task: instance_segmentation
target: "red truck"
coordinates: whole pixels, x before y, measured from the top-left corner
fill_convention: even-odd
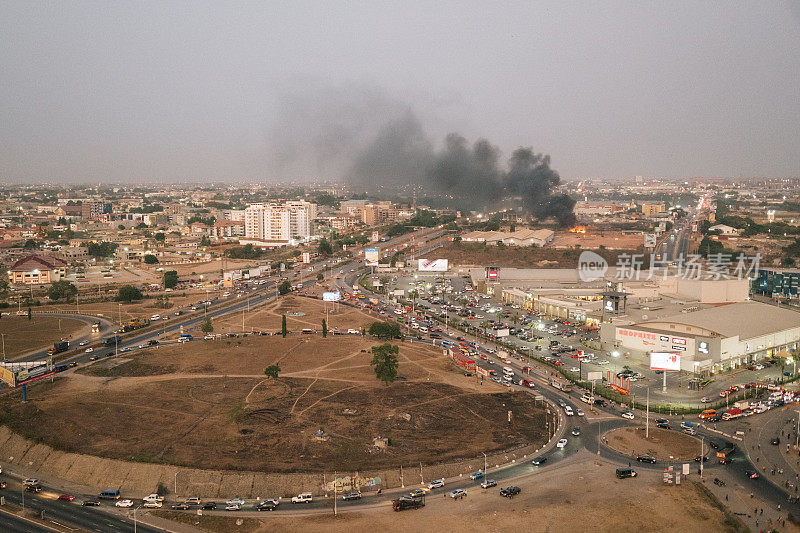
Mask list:
[[[722,416],[722,420],[729,420],[737,418],[743,416],[743,410],[739,408],[731,408],[726,411]]]

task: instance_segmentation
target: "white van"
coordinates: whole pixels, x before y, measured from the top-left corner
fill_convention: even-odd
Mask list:
[[[568,416],[573,416],[574,414],[574,413],[571,406],[567,405],[564,408],[565,414]]]
[[[503,374],[509,376],[513,376],[514,374],[513,368],[506,366],[504,367],[503,368]]]

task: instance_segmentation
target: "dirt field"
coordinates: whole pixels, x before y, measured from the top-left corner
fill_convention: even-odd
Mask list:
[[[161,516],[179,520],[208,531],[224,533],[237,530],[263,532],[274,531],[333,532],[369,531],[489,531],[577,532],[588,531],[640,532],[709,531],[720,532],[746,531],[735,515],[724,513],[721,503],[703,488],[691,482],[678,486],[665,486],[660,480],[661,472],[643,472],[638,478],[622,480],[615,479],[613,466],[596,462],[585,454],[580,460],[543,470],[541,474],[513,481],[522,489],[521,494],[511,500],[500,497],[498,488],[487,491],[468,489],[468,497],[457,502],[440,495],[427,499],[427,505],[420,510],[395,513],[390,510],[388,499],[381,508],[345,513],[302,517],[287,517],[278,512],[267,517],[242,517],[242,527],[236,528],[237,517],[182,514],[166,511],[156,513]]]
[[[422,257],[448,259],[452,265],[492,265],[523,268],[540,267],[565,268],[577,266],[582,248],[564,249],[504,246],[505,247],[490,246],[477,243],[465,243],[449,243]],[[611,264],[616,264],[618,254],[623,253],[632,253],[632,250],[605,250],[599,249],[594,251],[605,258]]]
[[[529,394],[511,392],[493,383],[482,385],[456,371],[440,351],[420,344],[401,343],[399,357],[400,380],[386,387],[374,377],[369,348],[378,343],[362,337],[328,337],[295,335],[218,339],[150,349],[121,361],[105,360],[76,374],[69,373],[52,385],[42,385],[26,406],[10,398],[4,400],[6,424],[66,451],[81,451],[106,457],[177,464],[193,467],[269,471],[363,470],[423,463],[435,464],[545,441],[543,415]],[[374,437],[391,438],[391,445],[383,452],[373,451]],[[279,364],[281,378],[264,378],[263,369],[270,364]],[[507,423],[507,410],[514,412],[513,425]],[[322,428],[326,440],[319,440],[315,433]]]
[[[281,326],[281,318],[283,314],[287,314],[287,330],[296,332],[308,327],[321,332],[322,326],[322,320],[326,317],[324,301],[309,298],[287,295],[263,307],[244,314],[244,331],[278,331]],[[378,319],[351,307],[327,303],[328,312],[327,316],[329,332],[335,329],[346,332],[349,328],[358,329],[365,328]],[[238,312],[217,320],[213,323],[216,332],[242,331],[242,313]]]
[[[175,295],[168,295],[168,301],[172,306],[166,309],[157,307],[157,299],[145,299],[138,302],[127,303],[107,302],[79,304],[79,309],[81,314],[97,316],[102,316],[116,323],[120,321],[120,316],[123,321],[127,321],[133,318],[148,317],[158,314],[172,313],[178,309],[182,309],[206,298],[206,292],[190,294],[182,297],[182,293],[172,293]],[[69,304],[49,305],[45,308],[49,311],[75,313],[77,309],[75,303]]]
[[[701,441],[695,438],[677,431],[650,427],[649,439],[645,439],[645,431],[643,427],[635,428],[619,428],[609,431],[605,435],[609,446],[625,455],[650,454],[660,461],[667,461],[672,458],[677,461],[690,460],[700,454]],[[708,453],[710,447],[706,446],[704,451]]]
[[[4,314],[0,322],[0,333],[4,334],[5,356],[10,360],[31,350],[52,347],[53,343],[63,338],[68,339],[83,328],[89,331],[90,326],[81,320],[43,316],[38,316],[34,313],[31,320],[26,317],[11,316]]]
[[[202,275],[210,274],[210,278],[218,279],[220,271],[223,267],[223,261],[219,259],[217,260],[204,263],[180,265],[172,265],[162,266],[166,270],[175,270],[179,276],[185,276]],[[244,269],[258,266],[260,261],[254,260],[242,260],[224,259],[224,266],[225,270],[238,269]],[[154,268],[160,266],[155,264]]]

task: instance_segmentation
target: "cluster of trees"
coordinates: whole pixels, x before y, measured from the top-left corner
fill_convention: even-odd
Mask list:
[[[91,241],[86,244],[88,254],[95,257],[112,257],[119,244],[105,241]]]
[[[172,270],[170,271],[165,271],[163,280],[164,288],[174,288],[178,283],[178,278],[177,271]]]
[[[410,232],[416,227],[431,227],[443,224],[447,224],[455,220],[455,216],[450,215],[446,216],[438,216],[433,212],[426,210],[419,209],[414,216],[407,221],[393,225],[387,230],[387,236],[392,237],[404,234]]]
[[[371,324],[368,331],[369,335],[382,339],[401,338],[401,331],[399,325],[393,322],[384,322],[376,321]]]
[[[284,280],[278,287],[278,291],[280,295],[284,295],[289,293],[292,289],[291,283],[287,280]]]
[[[151,213],[160,212],[164,210],[163,206],[159,204],[151,204],[149,205],[144,205],[141,207],[135,207],[128,209],[129,213],[138,213],[147,214]]]
[[[320,239],[318,247],[318,253],[321,255],[333,255],[333,248],[330,242],[324,237]]]
[[[159,263],[159,262],[158,258],[154,255],[150,254],[146,254],[143,259],[145,264],[155,264]]]
[[[263,255],[263,251],[259,248],[254,247],[252,244],[247,244],[243,246],[230,248],[225,252],[228,257],[235,259],[258,259]]]
[[[116,300],[123,302],[131,302],[135,300],[141,300],[143,296],[141,291],[137,288],[131,285],[126,285],[119,288],[118,293]]]
[[[78,292],[77,286],[65,280],[62,280],[52,283],[48,290],[48,295],[51,300],[56,301],[63,299],[68,300],[72,299]]]

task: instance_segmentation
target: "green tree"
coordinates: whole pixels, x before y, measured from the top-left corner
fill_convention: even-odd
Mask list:
[[[326,338],[328,333],[328,329],[326,319],[323,319],[322,322],[322,334],[323,338]]]
[[[164,288],[174,288],[178,283],[178,278],[177,271],[172,270],[170,271],[165,271],[163,280]]]
[[[123,231],[126,229],[126,226],[122,224],[119,224],[118,226],[118,230]]]
[[[27,316],[28,320],[31,320],[32,318],[32,311],[30,306],[28,306],[27,312]]]
[[[86,244],[88,255],[96,257],[111,257],[119,245],[117,243],[102,241],[97,242],[91,241]]]
[[[137,288],[131,285],[125,285],[119,288],[117,298],[118,301],[129,302],[142,299],[142,295],[141,291]]]
[[[154,234],[154,239],[160,243],[163,244],[165,241],[166,236],[165,235],[163,232],[158,232]]]
[[[384,322],[376,321],[371,324],[369,328],[369,335],[382,339],[398,338],[401,336],[400,327],[396,323],[390,322]]]
[[[274,365],[270,365],[265,368],[264,373],[267,377],[278,378],[278,374],[281,370],[279,366],[276,364],[272,364]]]
[[[324,277],[323,273],[318,273],[317,276],[317,280],[321,280],[320,281],[324,279]]]
[[[143,259],[145,264],[155,264],[159,263],[159,262],[158,258],[154,255],[150,254],[146,254]]]
[[[383,344],[372,348],[373,358],[370,364],[373,366],[377,378],[387,384],[391,383],[397,378],[398,370],[398,360],[397,355],[399,352],[399,346],[388,343]]]
[[[211,242],[209,236],[205,235],[204,235],[201,237],[200,246],[206,247],[211,245]]]
[[[284,295],[289,293],[292,290],[291,283],[287,280],[281,283],[278,287],[278,291],[280,295]]]
[[[77,294],[78,290],[76,286],[69,282],[64,280],[61,280],[53,283],[48,290],[48,295],[51,300],[57,301],[63,298],[69,300]]]
[[[324,237],[320,239],[318,247],[318,253],[321,255],[330,255],[334,252],[330,242]]]
[[[281,332],[282,337],[286,338],[287,332],[287,325],[286,314],[282,315]]]
[[[210,318],[208,317],[207,316],[201,326],[201,331],[205,333],[210,333],[214,331],[214,328]]]

